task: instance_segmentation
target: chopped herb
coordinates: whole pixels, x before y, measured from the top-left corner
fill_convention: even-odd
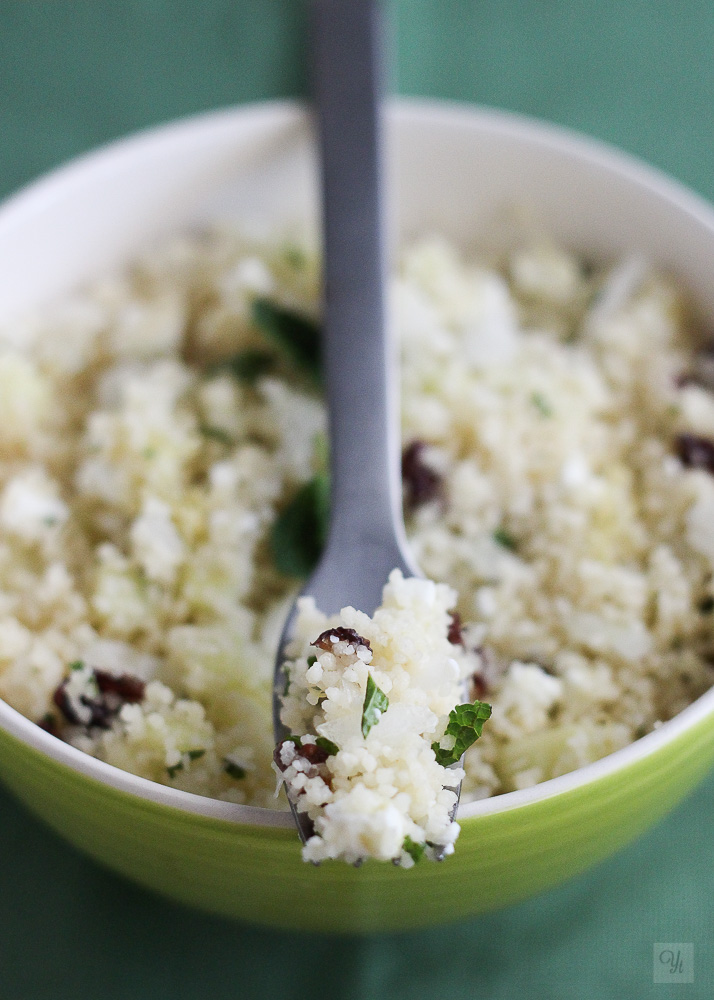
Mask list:
[[[143,450],[142,454],[145,459],[150,460],[156,457],[157,452],[155,448],[151,447],[148,447]]]
[[[307,256],[302,248],[294,244],[288,244],[284,250],[284,254],[286,262],[296,269],[302,269],[305,265],[307,261]]]
[[[382,714],[387,710],[389,703],[388,699],[385,693],[378,688],[370,673],[367,680],[366,692],[363,707],[361,726],[362,734],[365,738],[373,727],[379,720]]]
[[[209,369],[209,374],[217,374],[225,370],[238,380],[251,385],[274,368],[276,364],[276,359],[272,354],[260,349],[249,348],[241,351],[218,363]]]
[[[708,614],[714,611],[714,597],[710,596],[707,596],[700,601],[698,607],[700,613],[704,614]]]
[[[407,835],[404,840],[402,847],[402,850],[410,856],[416,864],[422,859],[427,844],[413,841],[411,837]]]
[[[531,396],[531,402],[543,417],[553,417],[553,410],[547,398],[541,392],[533,392]]]
[[[246,769],[234,761],[226,757],[224,760],[224,771],[231,777],[237,780],[245,778],[246,774]]]
[[[205,437],[214,440],[223,445],[229,447],[235,443],[231,435],[221,428],[204,424],[200,424],[198,430]]]
[[[70,662],[69,667],[70,671],[76,671],[80,670],[84,668],[84,662],[80,660]]]
[[[329,472],[329,443],[327,437],[324,433],[318,432],[313,439],[313,459],[314,467],[316,472]]]
[[[307,664],[309,668],[317,662],[317,656],[313,655],[310,655],[307,659]]]
[[[481,736],[484,722],[490,718],[492,709],[490,705],[476,700],[473,704],[464,704],[456,706],[451,712],[444,736],[451,736],[456,740],[452,749],[443,749],[438,742],[431,743],[439,765],[447,767],[457,763],[466,750]]]
[[[272,527],[270,542],[274,563],[277,569],[285,575],[303,578],[307,577],[316,565],[325,542],[329,518],[329,479],[325,473],[319,473],[301,487],[293,499],[277,518]]]
[[[315,745],[326,752],[330,756],[335,755],[339,750],[338,745],[324,737],[321,736],[316,738]]]
[[[189,762],[200,759],[206,752],[204,748],[197,748],[186,751],[178,762],[174,765],[166,767],[169,777],[173,779],[178,772],[184,770],[185,766],[185,761],[187,758]]]
[[[313,320],[278,305],[265,298],[256,298],[253,302],[252,315],[253,322],[266,336],[282,349],[289,359],[309,375],[316,384],[321,384],[321,342],[320,328]]]
[[[499,526],[493,533],[492,537],[499,545],[512,551],[517,550],[517,540],[505,529]]]

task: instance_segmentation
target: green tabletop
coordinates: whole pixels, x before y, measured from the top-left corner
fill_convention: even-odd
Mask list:
[[[246,997],[427,998],[630,999],[714,996],[714,776],[672,815],[636,844],[586,875],[538,899],[478,920],[432,931],[367,939],[327,938],[262,931],[180,909],[106,873],[56,839],[2,791],[0,795],[0,1000],[178,1000]],[[395,50],[394,87],[403,93],[468,100],[527,113],[582,130],[637,153],[714,199],[714,6],[705,0],[599,0],[400,0],[393,5]],[[73,0],[0,0],[0,194],[6,194],[46,169],[100,142],[159,121],[235,102],[305,93],[306,75],[302,64],[304,13],[300,0]],[[653,983],[653,946],[661,941],[694,946],[694,983]]]

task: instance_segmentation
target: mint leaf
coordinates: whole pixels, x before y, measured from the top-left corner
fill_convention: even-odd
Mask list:
[[[417,863],[421,860],[425,852],[426,844],[413,841],[411,837],[407,835],[404,840],[402,847],[402,850],[412,857],[413,861]]]
[[[229,758],[224,758],[224,771],[231,777],[237,780],[243,779],[246,775],[246,771],[244,767]]]
[[[316,738],[315,742],[316,746],[322,749],[329,755],[333,755],[338,753],[339,749],[338,745],[324,737],[321,736]]]
[[[553,416],[553,410],[551,405],[547,398],[541,393],[536,391],[531,394],[531,402],[540,413],[544,417],[548,418]]]
[[[365,738],[374,725],[378,722],[383,712],[387,710],[389,701],[385,693],[378,688],[370,673],[367,680],[366,692],[363,707],[361,726],[362,733]]]
[[[287,355],[288,359],[293,362],[309,375],[316,384],[321,384],[321,336],[319,326],[311,319],[276,304],[267,299],[258,297],[254,300],[252,306],[252,318],[255,325]]]
[[[263,375],[275,368],[276,360],[272,354],[260,349],[248,348],[237,353],[219,362],[209,369],[209,374],[215,375],[221,372],[227,372],[239,380],[248,384],[253,384]]]
[[[198,749],[192,749],[187,751],[188,758],[192,761],[197,760],[204,756],[206,751],[202,748]]]
[[[184,765],[183,760],[179,760],[177,764],[167,767],[167,771],[170,778],[173,779],[178,772],[184,769]]]
[[[506,529],[498,527],[493,533],[492,537],[498,544],[512,551],[515,551],[517,547],[517,540]]]
[[[317,564],[325,542],[329,520],[329,479],[326,473],[318,473],[300,488],[293,499],[274,522],[270,537],[270,546],[276,568],[285,575],[303,578],[307,577]]]
[[[490,705],[476,700],[473,704],[466,704],[458,705],[451,711],[446,729],[444,734],[455,738],[455,743],[453,749],[445,750],[436,742],[432,743],[437,762],[441,765],[447,767],[457,763],[466,750],[481,736],[484,722],[490,718],[492,710]]]
[[[223,445],[229,447],[235,443],[231,435],[221,428],[204,424],[200,424],[198,430],[205,437],[214,440]]]

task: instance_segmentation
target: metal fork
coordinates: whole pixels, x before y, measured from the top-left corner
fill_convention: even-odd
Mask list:
[[[381,603],[382,590],[392,569],[399,567],[405,576],[420,575],[408,552],[402,514],[396,391],[397,359],[388,340],[385,311],[386,264],[382,194],[383,148],[381,110],[383,87],[379,48],[382,36],[379,5],[375,0],[311,0],[312,55],[322,170],[324,281],[324,364],[328,401],[331,481],[331,518],[325,552],[301,594],[313,596],[318,609],[329,615],[349,604],[371,615]],[[276,743],[290,735],[280,721],[281,695],[285,689],[284,650],[292,634],[296,612],[294,605],[285,625],[277,657],[273,708]],[[303,843],[313,834],[312,822],[290,803]]]

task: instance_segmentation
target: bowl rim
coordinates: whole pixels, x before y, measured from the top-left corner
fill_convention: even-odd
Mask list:
[[[388,115],[401,123],[457,126],[467,131],[491,133],[529,144],[571,160],[583,162],[637,185],[714,233],[714,207],[705,199],[655,167],[600,140],[591,138],[570,129],[512,112],[463,102],[401,97],[390,102]],[[27,217],[39,212],[67,188],[81,185],[84,175],[115,169],[124,160],[150,155],[153,149],[173,140],[181,141],[250,119],[289,124],[303,124],[309,116],[304,101],[271,99],[200,113],[141,130],[96,147],[47,172],[0,202],[0,240]],[[289,828],[294,825],[289,811],[226,802],[163,785],[101,761],[52,736],[0,698],[0,725],[8,734],[49,759],[113,789],[162,806],[232,824],[256,827]],[[671,719],[634,742],[590,764],[531,787],[466,803],[459,808],[459,822],[534,805],[583,787],[632,766],[672,743],[714,712],[714,686]]]

